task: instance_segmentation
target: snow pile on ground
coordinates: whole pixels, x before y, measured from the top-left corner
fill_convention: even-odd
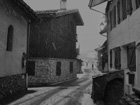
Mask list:
[[[93,102],[92,98],[91,97],[92,87],[92,83],[91,85],[87,87],[84,91],[84,93],[81,99],[81,105],[95,105]]]
[[[82,98],[81,104],[84,105],[94,105],[92,98],[91,100],[91,95],[89,94],[84,94],[84,96]]]
[[[79,78],[79,79],[83,77],[85,75],[83,74],[77,74],[77,78]]]
[[[105,73],[103,73],[97,69],[94,69],[93,72],[93,76],[103,75]]]

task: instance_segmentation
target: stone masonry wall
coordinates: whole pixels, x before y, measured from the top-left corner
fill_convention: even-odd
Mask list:
[[[27,90],[26,81],[26,75],[24,74],[17,74],[19,75],[14,75],[10,76],[0,77],[0,99],[1,99],[8,96],[12,94],[14,94],[20,91],[20,92],[26,90]]]
[[[59,83],[74,79],[78,78],[76,76],[78,72],[79,74],[79,72],[81,68],[79,65],[78,61],[77,60],[61,59],[37,59],[39,60],[34,60],[36,61],[35,66],[35,75],[33,76],[29,76],[29,86],[35,85],[50,84]],[[61,62],[61,74],[60,76],[56,76],[56,64],[57,62]],[[70,62],[73,62],[73,73],[70,73]]]

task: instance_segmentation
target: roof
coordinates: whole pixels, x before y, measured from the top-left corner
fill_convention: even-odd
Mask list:
[[[104,28],[98,33],[102,34],[107,33],[108,28],[108,24],[106,24]]]
[[[48,17],[58,17],[68,15],[74,14],[75,17],[74,17],[77,23],[77,25],[84,25],[84,23],[78,9],[66,10],[56,9],[58,10],[46,10],[36,11],[36,14],[40,16],[41,16],[45,17],[43,16]]]
[[[101,45],[103,46],[99,46],[99,47],[95,49],[95,51],[99,51],[105,49],[103,48],[107,48],[107,40]]]
[[[39,20],[39,19],[34,10],[33,10],[22,0],[12,0],[12,3],[13,2],[20,7],[21,7],[22,10],[27,13],[27,16],[33,19],[38,20]],[[11,0],[10,0],[10,1],[11,1]]]
[[[104,47],[105,49],[105,46],[101,46],[97,48],[96,47],[95,51],[99,51],[103,49]]]
[[[90,0],[89,5],[87,6],[91,7],[89,8],[94,7],[107,1],[109,0]]]

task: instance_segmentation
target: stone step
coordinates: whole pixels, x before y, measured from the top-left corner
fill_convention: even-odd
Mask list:
[[[140,105],[140,98],[138,96],[134,95],[127,95],[123,97],[123,100],[126,104],[123,105]]]

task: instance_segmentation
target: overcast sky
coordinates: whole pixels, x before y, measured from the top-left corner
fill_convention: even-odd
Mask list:
[[[89,0],[67,0],[67,9],[79,9],[79,11],[84,22],[84,26],[77,27],[78,41],[78,42],[80,45],[80,51],[81,53],[89,51],[92,51],[100,45],[102,45],[106,38],[106,37],[99,35],[100,28],[99,24],[100,25],[103,15],[97,12],[90,10],[88,6]],[[23,0],[34,10],[42,10],[59,9],[60,7],[60,0]],[[94,8],[103,12],[104,12],[105,7],[106,3],[104,3]]]

